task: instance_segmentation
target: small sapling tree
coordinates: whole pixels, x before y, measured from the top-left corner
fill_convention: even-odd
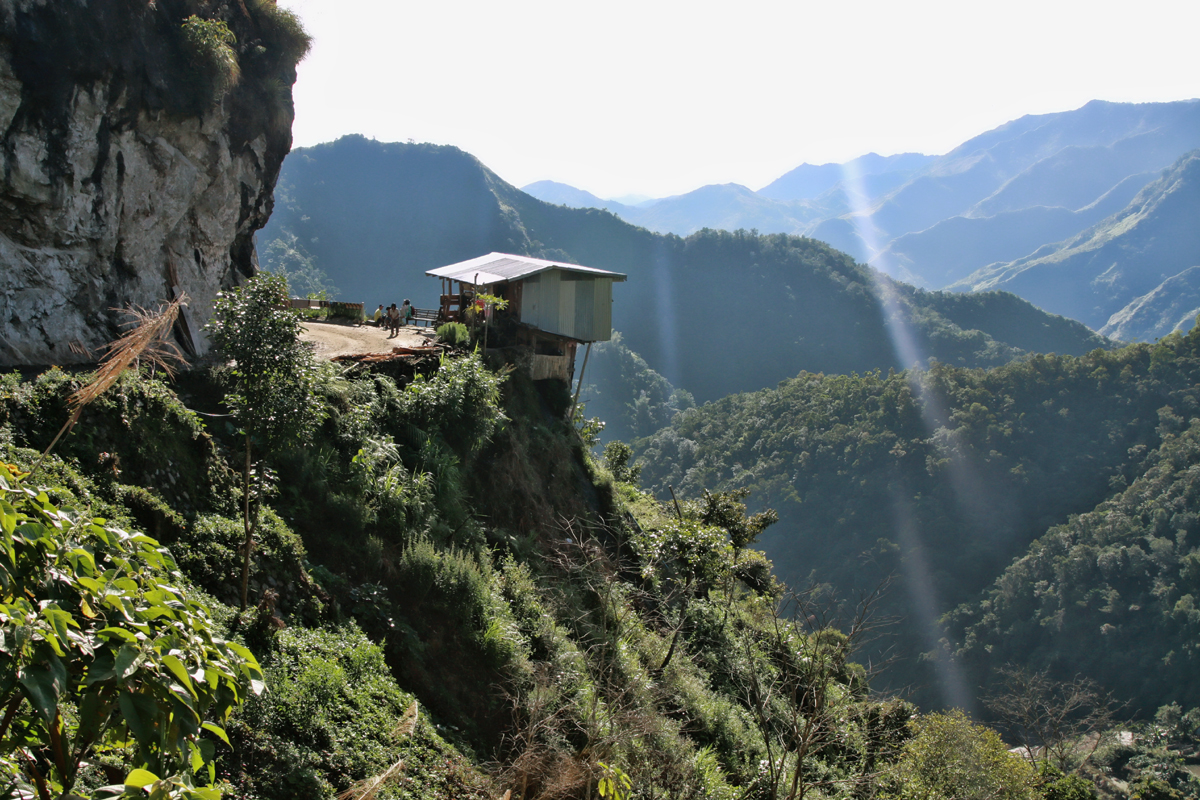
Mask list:
[[[491,310],[505,310],[509,304],[507,300],[498,296],[486,293],[480,293],[475,296],[475,302],[466,310],[466,315],[472,322],[473,327],[477,324],[478,316],[483,315],[484,329],[483,352],[487,352],[488,333],[491,314]]]
[[[249,569],[256,515],[251,513],[252,442],[267,451],[304,438],[319,424],[323,416],[323,407],[313,391],[317,376],[317,369],[311,348],[299,339],[301,324],[297,316],[290,311],[287,283],[281,276],[261,273],[239,289],[220,295],[208,330],[218,351],[233,362],[225,374],[228,390],[224,400],[240,423],[245,442],[245,457],[243,475],[243,518],[245,530],[240,602],[243,610],[247,604]]]
[[[846,720],[854,716],[866,694],[869,676],[862,667],[850,661],[855,651],[873,637],[881,623],[873,614],[885,584],[859,601],[846,625],[835,625],[834,607],[820,585],[801,592],[790,592],[771,613],[763,615],[764,624],[744,629],[743,644],[747,662],[753,666],[744,677],[744,698],[765,749],[765,796],[773,800],[803,800],[815,789],[827,796],[835,792],[856,795],[862,790],[873,786],[879,776],[871,772],[871,765],[888,754],[890,735],[885,724],[859,742],[851,745]],[[864,752],[858,768],[844,774],[822,773],[816,763],[843,752],[853,746]]]

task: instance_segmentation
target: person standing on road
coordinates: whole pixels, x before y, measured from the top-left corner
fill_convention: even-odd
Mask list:
[[[414,310],[409,299],[404,299],[401,309],[401,325],[406,326],[408,325],[413,315]]]
[[[388,310],[387,313],[388,324],[390,332],[389,337],[390,338],[398,334],[400,315],[396,305],[393,303]]]

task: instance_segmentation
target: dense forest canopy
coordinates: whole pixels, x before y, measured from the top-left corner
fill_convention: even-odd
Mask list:
[[[942,644],[941,614],[970,601],[1049,528],[1093,509],[1130,485],[1149,486],[1147,472],[1156,462],[1179,463],[1158,449],[1182,450],[1175,433],[1200,411],[1200,337],[1195,333],[1113,351],[1096,350],[1080,357],[1037,355],[986,371],[937,364],[925,371],[839,375],[803,374],[772,389],[732,396],[678,413],[670,426],[635,442],[644,481],[659,495],[697,496],[709,488],[749,487],[759,501],[777,508],[782,521],[764,535],[762,544],[782,577],[793,585],[828,581],[844,596],[871,589],[890,574],[899,577],[888,607],[903,618],[895,645],[905,657],[892,676],[893,685],[924,684],[924,699],[969,705],[973,685],[985,684],[990,656],[966,660],[978,672],[954,685],[955,668]],[[1144,641],[1144,659],[1166,659],[1181,675],[1197,668],[1186,648],[1173,644],[1188,616],[1186,560],[1197,544],[1173,531],[1167,545],[1143,545],[1171,562],[1159,594],[1172,604],[1161,634]],[[1093,639],[1093,654],[1086,661],[1094,679],[1126,688],[1148,708],[1173,700],[1185,702],[1188,689],[1172,680],[1133,687],[1121,678],[1124,648],[1107,646],[1113,638]],[[969,636],[983,647],[984,630],[1027,630],[1016,604],[992,600],[984,624],[963,610],[958,626],[974,625]],[[1066,671],[1085,662],[1066,656],[1082,643],[1055,636],[1048,620],[1058,608],[1042,600],[1039,648],[1059,654],[1038,659]],[[1014,587],[1009,584],[1035,573],[1028,565],[1006,574],[1000,597],[1044,594],[1043,585]],[[1132,525],[1126,538],[1149,535],[1149,531]],[[1088,592],[1100,584],[1090,584],[1062,590]],[[1100,624],[1072,635],[1100,634]],[[1021,653],[1020,635],[1007,646]],[[1186,514],[1171,530],[1186,530]]]

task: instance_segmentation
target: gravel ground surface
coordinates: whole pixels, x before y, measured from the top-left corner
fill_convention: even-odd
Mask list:
[[[432,329],[414,326],[401,327],[396,337],[392,337],[386,330],[366,324],[359,326],[344,324],[312,321],[303,323],[302,340],[314,343],[317,357],[327,360],[343,355],[390,352],[394,346],[414,347],[428,344],[434,337]]]

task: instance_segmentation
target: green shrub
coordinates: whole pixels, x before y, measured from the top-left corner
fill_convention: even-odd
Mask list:
[[[223,602],[238,603],[242,558],[239,551],[244,537],[243,521],[214,515],[202,515],[186,527],[171,548],[181,569],[196,585]],[[250,574],[251,585],[260,591],[272,583],[285,598],[302,578],[305,550],[301,540],[270,507],[261,510]]]
[[[328,317],[331,319],[346,319],[355,322],[362,322],[365,317],[363,309],[357,304],[335,301],[331,301],[328,306]]]
[[[419,539],[405,548],[397,566],[398,575],[395,582],[408,601],[418,603],[427,610],[434,610],[481,634],[485,629],[490,598],[490,567],[477,561],[472,555],[452,549],[448,551],[440,551],[427,539]]]
[[[189,796],[179,784],[214,758],[216,737],[226,738],[221,727],[230,711],[250,693],[262,692],[262,671],[248,649],[217,638],[207,610],[182,590],[174,561],[153,539],[90,519],[69,508],[56,508],[42,488],[23,485],[24,474],[15,466],[0,463],[0,682],[0,706],[4,707],[5,748],[0,751],[0,781],[7,793],[43,797],[71,795],[82,768],[97,757],[163,799]]]
[[[231,481],[222,465],[211,437],[206,435],[199,416],[187,409],[168,385],[147,375],[129,369],[106,393],[87,406],[75,428],[58,442],[54,453],[102,486],[120,484],[142,487],[179,514],[213,510],[213,505],[226,505]],[[55,367],[30,380],[22,380],[18,374],[9,375],[0,391],[0,424],[12,425],[14,444],[43,451],[69,415],[68,398],[90,376],[66,373]],[[129,497],[137,516],[136,504],[148,505],[148,498]],[[128,495],[127,490],[112,489],[119,496]],[[172,538],[168,530],[162,528],[163,539]]]
[[[251,0],[246,4],[258,22],[261,39],[268,52],[276,55],[282,64],[293,66],[305,57],[311,48],[312,38],[305,30],[298,16],[292,11],[282,7],[272,0]]]
[[[470,334],[466,325],[460,322],[448,322],[436,328],[436,334],[439,341],[444,342],[453,346],[466,346],[469,342],[470,338]]]
[[[276,636],[273,651],[264,658],[270,692],[249,703],[230,728],[241,762],[241,775],[232,776],[246,794],[269,800],[302,797],[329,797],[348,788],[354,782],[381,772],[397,760],[398,750],[392,733],[414,699],[397,688],[379,648],[354,626],[347,626],[334,630],[285,629]]]
[[[206,20],[192,14],[182,25],[183,42],[185,50],[208,94],[209,102],[217,102],[233,86],[239,81],[241,72],[235,47],[236,37],[223,20]]]
[[[439,435],[459,453],[464,454],[479,448],[490,439],[499,424],[506,419],[500,407],[500,388],[504,378],[488,370],[476,353],[468,356],[443,359],[440,369],[431,376],[417,375],[399,399],[399,410],[411,424],[430,435]]]
[[[411,472],[402,462],[399,449],[389,437],[369,437],[351,461],[360,483],[364,503],[374,514],[376,522],[386,534],[402,533],[422,527],[434,507],[434,477],[430,472]]]

